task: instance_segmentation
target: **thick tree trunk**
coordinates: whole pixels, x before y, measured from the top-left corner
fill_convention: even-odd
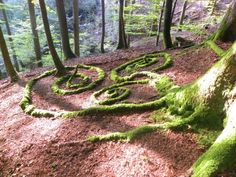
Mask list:
[[[212,119],[212,124],[220,123],[223,127],[223,119],[227,119],[227,123],[222,132],[211,147],[200,157],[193,167],[193,176],[195,177],[204,176],[208,177],[213,176],[218,172],[233,166],[236,161],[235,155],[236,149],[236,117],[235,113],[236,107],[236,52],[235,50],[236,46],[236,42],[228,53],[216,64],[201,78],[196,82],[198,89],[198,97],[202,99],[205,107],[208,107],[207,111],[203,113],[204,117],[201,117],[205,119],[209,118]]]
[[[127,49],[128,47],[126,36],[125,31],[124,16],[123,18],[124,12],[124,0],[119,0],[119,37],[117,49]]]
[[[80,24],[79,15],[79,11],[78,0],[73,0],[73,9],[74,25],[74,47],[75,55],[76,53],[77,57],[80,57],[80,33],[79,35],[80,31],[79,24]]]
[[[162,22],[163,16],[165,5],[165,0],[164,0],[162,5],[160,14],[159,19],[157,33],[156,42],[156,46],[160,45],[159,44],[159,40],[162,26]]]
[[[172,4],[172,0],[166,0],[165,8],[164,19],[164,25],[163,38],[164,46],[167,50],[167,48],[171,48],[173,46],[172,43],[170,31],[171,31],[171,20]]]
[[[64,1],[62,0],[56,0],[56,6],[59,22],[61,36],[62,42],[62,46],[64,55],[66,59],[68,59],[75,58],[76,56],[72,51],[70,46],[69,39],[67,23],[65,11],[64,5]]]
[[[219,40],[227,42],[228,41],[235,41],[236,39],[236,1],[234,0],[233,0],[226,13],[223,20],[222,21],[220,26],[215,35],[214,40]]]
[[[102,30],[101,45],[101,52],[104,53],[105,53],[104,46],[105,32],[105,4],[104,0],[101,0],[102,12]]]
[[[0,46],[2,53],[3,59],[5,66],[7,72],[10,78],[11,82],[13,82],[17,81],[19,77],[18,77],[17,73],[14,68],[10,59],[9,53],[7,47],[4,37],[1,27],[0,28]]]
[[[35,12],[35,7],[33,2],[31,1],[33,0],[28,0],[29,13],[30,17],[32,33],[33,34],[34,48],[37,64],[38,67],[42,67],[41,51],[39,39],[37,27]]]
[[[46,36],[50,52],[54,63],[57,70],[57,74],[60,75],[64,74],[65,73],[66,73],[64,65],[62,64],[54,46],[53,41],[51,34],[50,28],[47,16],[47,12],[46,7],[44,0],[39,0],[39,2],[41,10],[42,18],[44,26]]]
[[[11,37],[12,35],[10,27],[7,16],[7,14],[4,8],[2,10],[3,17],[6,25],[7,32],[9,36],[8,40],[9,39],[11,49],[13,53],[13,59],[14,65],[16,69],[16,71],[17,71],[21,70],[19,68],[19,66],[16,53],[12,37]],[[2,0],[0,0],[0,3],[4,4]]]

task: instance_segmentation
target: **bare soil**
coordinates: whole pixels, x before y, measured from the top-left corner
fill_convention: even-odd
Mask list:
[[[51,119],[45,118],[35,118],[24,114],[18,105],[22,97],[25,84],[29,79],[37,75],[48,68],[43,68],[22,75],[23,80],[15,84],[11,84],[6,80],[0,81],[0,176],[4,177],[11,176],[42,177],[46,176],[71,177],[79,176],[80,177],[129,177],[133,176],[142,177],[165,177],[188,176],[187,171],[198,157],[206,150],[196,142],[196,135],[189,133],[184,133],[168,131],[166,132],[156,132],[145,135],[131,142],[103,142],[93,143],[85,141],[89,135],[100,134],[104,134],[116,131],[125,131],[141,125],[153,122],[151,111],[143,112],[116,113],[105,115],[98,115],[81,117],[77,117],[73,119],[67,119],[55,118]],[[207,70],[218,58],[213,52],[206,48],[201,48],[182,53],[178,50],[173,50],[169,51],[175,58],[174,65],[161,73],[169,76],[179,85],[185,85],[196,79],[206,72]],[[100,88],[111,84],[111,80],[107,79],[96,89],[76,95],[61,97],[54,94],[50,91],[50,85],[56,78],[48,77],[38,82],[34,88],[33,93],[33,103],[39,107],[50,110],[74,110],[91,106],[89,99],[92,92]],[[134,58],[146,53],[154,52],[157,49],[150,47],[141,47],[139,48],[132,48],[125,51],[121,50],[112,53],[71,60],[67,62],[67,65],[72,65],[80,63],[96,65],[104,69],[108,76],[111,69]],[[156,94],[153,90],[148,90],[149,94],[146,94],[148,89],[143,86],[133,86],[134,93],[131,100],[135,102],[141,98],[147,101]]]

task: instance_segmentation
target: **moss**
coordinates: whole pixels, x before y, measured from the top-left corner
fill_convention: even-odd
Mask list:
[[[116,102],[121,101],[123,99],[128,97],[130,93],[130,90],[126,88],[121,87],[123,86],[135,84],[144,84],[148,82],[145,80],[139,80],[137,81],[129,81],[123,82],[119,84],[115,84],[109,87],[105,88],[102,89],[98,91],[93,93],[91,96],[91,100],[95,103],[101,105],[107,105],[112,104]],[[108,99],[104,101],[99,101],[98,102],[97,97],[104,93],[107,93],[108,95]],[[112,94],[109,94],[110,91]],[[111,92],[112,90],[113,92]]]
[[[210,177],[215,176],[217,172],[222,171],[225,169],[228,169],[232,167],[236,161],[235,156],[236,142],[235,144],[236,139],[235,135],[230,135],[232,136],[229,136],[223,140],[217,142],[217,141],[208,149],[206,153],[205,153],[194,163],[193,168],[193,173],[192,177],[200,177],[198,176],[206,177]]]
[[[119,76],[119,72],[123,70],[125,70],[129,72],[130,73],[134,72],[142,68],[147,67],[158,62],[159,61],[158,57],[163,57],[165,61],[164,64],[152,70],[154,71],[158,71],[166,68],[170,66],[171,66],[172,62],[173,62],[173,58],[170,54],[166,53],[157,53],[155,54],[148,54],[141,57],[133,60],[124,64],[123,64],[116,68],[111,71],[110,79],[116,82],[121,82],[130,80],[134,79],[132,75],[128,76]]]
[[[223,130],[210,130],[198,128],[197,129],[194,127],[193,126],[193,130],[194,128],[198,136],[197,137],[198,144],[202,145],[206,148],[209,148],[214,142],[221,132]]]
[[[173,88],[174,84],[172,80],[168,77],[166,76],[162,76],[158,81],[157,83],[156,81],[156,88],[158,91],[160,95],[161,96],[162,96],[166,95],[171,88]]]
[[[97,67],[84,65],[78,65],[74,68],[78,69],[79,68],[90,70],[96,70],[97,74],[98,74],[98,78],[94,81],[85,86],[83,85],[86,83],[86,79],[87,77],[82,74],[72,74],[74,75],[69,74],[58,79],[52,84],[51,88],[53,92],[59,95],[69,95],[79,93],[81,93],[85,91],[90,90],[94,88],[100,83],[104,80],[105,76],[105,72],[101,69]],[[73,78],[78,76],[84,78],[84,83],[82,84],[75,84],[71,85],[70,83],[72,79]],[[69,84],[66,85],[71,86],[75,89],[73,90],[69,90],[61,89],[60,86],[67,81],[69,81]]]
[[[193,115],[189,117],[184,119],[180,118],[173,119],[173,121],[161,124],[149,124],[138,127],[126,132],[116,132],[105,135],[96,135],[88,137],[88,140],[93,142],[100,141],[119,140],[124,140],[129,141],[141,136],[147,133],[150,133],[157,130],[165,130],[169,129],[174,130],[179,130],[181,129],[188,124],[189,124],[195,119],[195,115]]]
[[[219,57],[222,57],[226,52],[215,44],[216,43],[211,40],[209,40],[204,43],[211,48]]]
[[[87,109],[75,111],[61,112],[60,115],[65,118],[70,118],[80,116],[90,115],[94,115],[100,113],[100,114],[105,113],[124,112],[132,110],[133,111],[137,111],[144,110],[142,111],[149,110],[153,110],[158,109],[164,106],[165,105],[165,101],[164,99],[160,99],[160,100],[153,101],[139,104],[129,103],[123,103],[111,105],[105,105],[87,108]]]

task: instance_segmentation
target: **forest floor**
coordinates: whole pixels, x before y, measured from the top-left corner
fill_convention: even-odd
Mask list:
[[[205,147],[197,143],[197,136],[192,133],[184,133],[171,131],[150,133],[130,142],[122,142],[118,141],[102,142],[93,143],[85,141],[89,135],[100,134],[104,134],[116,131],[125,131],[141,125],[153,122],[153,111],[139,112],[128,112],[80,117],[70,119],[52,118],[36,118],[26,115],[19,106],[19,102],[23,95],[23,90],[26,82],[49,68],[42,68],[22,75],[23,80],[16,84],[12,84],[5,80],[0,81],[0,176],[23,176],[30,177],[34,176],[41,177],[47,176],[84,177],[129,177],[133,176],[142,177],[164,177],[187,176],[187,171],[198,157],[205,151]],[[190,83],[206,72],[214,62],[218,60],[217,55],[207,48],[197,48],[182,52],[176,49],[168,51],[175,57],[173,66],[161,72],[162,74],[170,76],[177,85],[184,85]],[[107,78],[102,85],[92,91],[88,91],[78,95],[66,96],[63,97],[57,96],[50,91],[50,86],[55,78],[48,77],[39,81],[35,86],[33,92],[33,103],[39,107],[50,110],[73,110],[89,106],[89,96],[93,91],[112,83]],[[148,45],[145,47],[138,47],[127,50],[122,50],[107,54],[93,56],[67,61],[66,65],[72,65],[80,63],[95,65],[105,70],[108,76],[112,69],[126,62],[143,54],[150,53],[156,51],[155,45]],[[154,98],[156,93],[144,86],[130,88],[136,90],[129,99],[133,102],[147,101]],[[236,174],[232,172],[218,176],[232,176]],[[221,44],[221,48],[227,48],[228,45]]]

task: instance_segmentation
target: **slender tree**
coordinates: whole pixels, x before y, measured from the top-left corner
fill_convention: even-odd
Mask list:
[[[164,0],[162,5],[160,14],[159,19],[157,33],[156,42],[156,46],[160,45],[159,44],[159,40],[161,31],[162,23],[163,16],[165,5],[165,0]]]
[[[75,58],[76,56],[72,51],[70,45],[68,31],[66,16],[64,4],[64,1],[62,0],[56,0],[56,6],[59,22],[61,36],[62,42],[62,47],[65,58],[68,59]]]
[[[105,32],[105,4],[104,0],[101,0],[102,12],[102,30],[101,45],[101,52],[104,53],[105,53],[104,46]]]
[[[165,6],[164,21],[164,26],[163,37],[164,47],[167,48],[171,48],[173,46],[170,33],[171,27],[171,18],[172,6],[172,2],[174,1],[170,0],[166,0]]]
[[[211,12],[210,14],[213,15],[215,11],[217,3],[217,0],[213,0],[213,2]]]
[[[185,15],[187,4],[188,4],[188,0],[185,0],[183,5],[182,10],[180,17],[179,24],[179,30],[180,28],[180,27],[183,23]]]
[[[172,21],[174,16],[174,15],[177,3],[178,0],[175,0],[173,4],[173,5],[171,16]]]
[[[54,46],[53,40],[51,34],[50,28],[48,20],[46,7],[45,2],[44,0],[39,0],[40,7],[41,11],[42,17],[43,22],[46,36],[50,52],[54,63],[57,70],[57,74],[60,75],[62,75],[66,73],[65,67],[64,66],[60,60],[59,56],[58,55]]]
[[[128,47],[126,36],[125,31],[124,16],[124,0],[119,0],[119,36],[117,49],[127,49]]]
[[[3,58],[3,59],[5,66],[7,72],[10,78],[11,82],[14,82],[18,80],[19,78],[17,73],[14,68],[10,59],[9,53],[7,47],[4,37],[1,27],[0,28],[0,46]]]
[[[80,37],[80,33],[79,35],[80,31],[79,24],[80,24],[79,15],[79,7],[78,0],[73,0],[73,10],[74,24],[73,22],[74,28],[74,51],[78,58],[79,56],[80,58],[80,41],[79,43]]]
[[[37,27],[35,11],[35,7],[34,2],[31,1],[33,0],[28,0],[28,5],[30,18],[32,34],[33,34],[34,48],[37,64],[38,67],[42,67],[41,51],[39,39]]]
[[[214,40],[231,41],[235,41],[236,39],[236,0],[233,0],[226,13],[221,23],[221,24],[214,37]]]
[[[13,54],[12,58],[13,56],[13,59],[14,65],[16,69],[16,71],[19,71],[19,66],[16,53],[12,37],[11,38],[12,34],[11,29],[8,21],[7,14],[4,8],[2,8],[2,13],[4,21],[5,21],[6,27],[7,32],[9,37],[8,37],[10,44],[11,49]],[[5,3],[1,0],[0,1],[0,3],[3,4]]]

